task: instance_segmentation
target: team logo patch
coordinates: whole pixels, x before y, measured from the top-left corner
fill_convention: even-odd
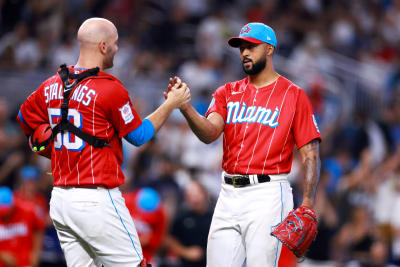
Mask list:
[[[248,25],[246,25],[241,29],[240,34],[240,35],[249,33],[251,29]]]
[[[320,131],[316,120],[314,115],[313,113],[312,117],[314,124],[318,133],[320,133]]]
[[[128,101],[125,105],[120,108],[119,109],[121,113],[121,115],[125,123],[126,124],[130,123],[134,118],[131,107],[130,106]]]

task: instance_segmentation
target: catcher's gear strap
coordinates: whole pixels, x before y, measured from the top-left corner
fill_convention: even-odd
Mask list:
[[[68,69],[65,64],[60,66],[60,70],[58,73],[63,83],[63,89],[64,87],[63,96],[63,102],[61,106],[61,122],[54,127],[52,131],[52,138],[53,140],[58,133],[62,131],[68,131],[82,139],[86,142],[92,146],[96,148],[102,148],[106,145],[106,141],[102,139],[99,139],[89,134],[84,132],[71,123],[68,119],[68,111],[69,97],[74,88],[83,80],[89,77],[93,76],[97,76],[99,69],[98,67],[91,69],[81,73],[77,74],[70,73]],[[69,79],[75,80],[71,83],[69,83]]]

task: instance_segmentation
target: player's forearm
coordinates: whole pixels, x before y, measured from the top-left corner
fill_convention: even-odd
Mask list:
[[[185,108],[181,108],[180,110],[183,115],[187,121],[194,134],[204,143],[208,144],[214,141],[218,138],[220,134],[217,129],[208,119],[201,115],[196,111],[192,105],[186,105]]]
[[[39,230],[41,231],[36,231],[34,234],[33,242],[33,246],[31,256],[31,266],[36,267],[34,266],[38,266],[39,262],[40,255],[41,249],[42,251],[43,237],[44,233],[43,230]]]
[[[4,264],[4,266],[9,267],[15,267],[17,266],[17,262],[16,259],[13,254],[3,251],[5,252],[0,251],[0,263]]]
[[[305,180],[302,205],[310,207],[313,207],[314,203],[316,190],[319,179],[320,173],[320,168],[321,162],[320,164],[319,149],[319,140],[314,140],[301,148],[300,151],[302,155],[303,163],[305,170]]]
[[[166,247],[167,247],[170,249],[179,256],[180,256],[184,255],[185,249],[185,247],[177,240],[173,237],[169,235],[167,235],[164,242]]]
[[[154,127],[155,132],[157,132],[165,122],[171,113],[174,109],[175,108],[173,104],[172,104],[168,101],[166,101],[152,113],[148,116],[146,118],[150,120]]]

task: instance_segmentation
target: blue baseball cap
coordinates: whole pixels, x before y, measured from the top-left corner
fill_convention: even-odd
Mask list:
[[[274,30],[270,27],[262,23],[255,22],[247,24],[242,28],[238,37],[233,37],[228,40],[228,44],[233,47],[240,47],[240,41],[243,40],[253,43],[259,44],[263,43],[267,43],[275,47],[276,47],[277,43],[276,36]]]
[[[23,167],[20,172],[20,175],[23,180],[29,180],[31,179],[36,180],[40,178],[40,171],[37,167],[30,165],[26,165],[28,166]]]
[[[8,211],[12,206],[14,201],[13,198],[13,194],[10,188],[9,188],[5,186],[1,186],[0,189],[0,215],[2,215],[4,213],[8,212]]]
[[[156,190],[146,187],[141,189],[140,189],[137,196],[137,204],[139,208],[145,211],[150,212],[154,211],[159,207],[160,203],[160,197]]]

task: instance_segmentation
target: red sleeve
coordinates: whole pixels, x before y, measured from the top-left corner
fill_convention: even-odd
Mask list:
[[[47,108],[42,90],[44,85],[42,84],[36,91],[32,93],[22,105],[18,114],[17,120],[25,134],[28,135],[32,134],[33,130],[37,128],[40,124],[49,123],[48,118]]]
[[[295,115],[293,121],[293,127],[292,129],[296,145],[298,149],[304,145],[317,138],[321,143],[321,138],[318,126],[316,122],[313,109],[311,103],[306,94],[300,87],[298,90],[298,95],[297,99]]]
[[[102,101],[105,107],[107,113],[108,119],[111,123],[115,131],[118,132],[118,137],[121,138],[141,125],[142,121],[138,114],[134,108],[128,92],[119,82],[113,81],[112,90],[108,90],[109,94],[105,94],[105,97]]]
[[[227,111],[226,91],[226,86],[220,86],[213,95],[213,97],[206,114],[205,117],[214,112],[216,112],[220,114],[224,119],[224,121],[226,121]]]

